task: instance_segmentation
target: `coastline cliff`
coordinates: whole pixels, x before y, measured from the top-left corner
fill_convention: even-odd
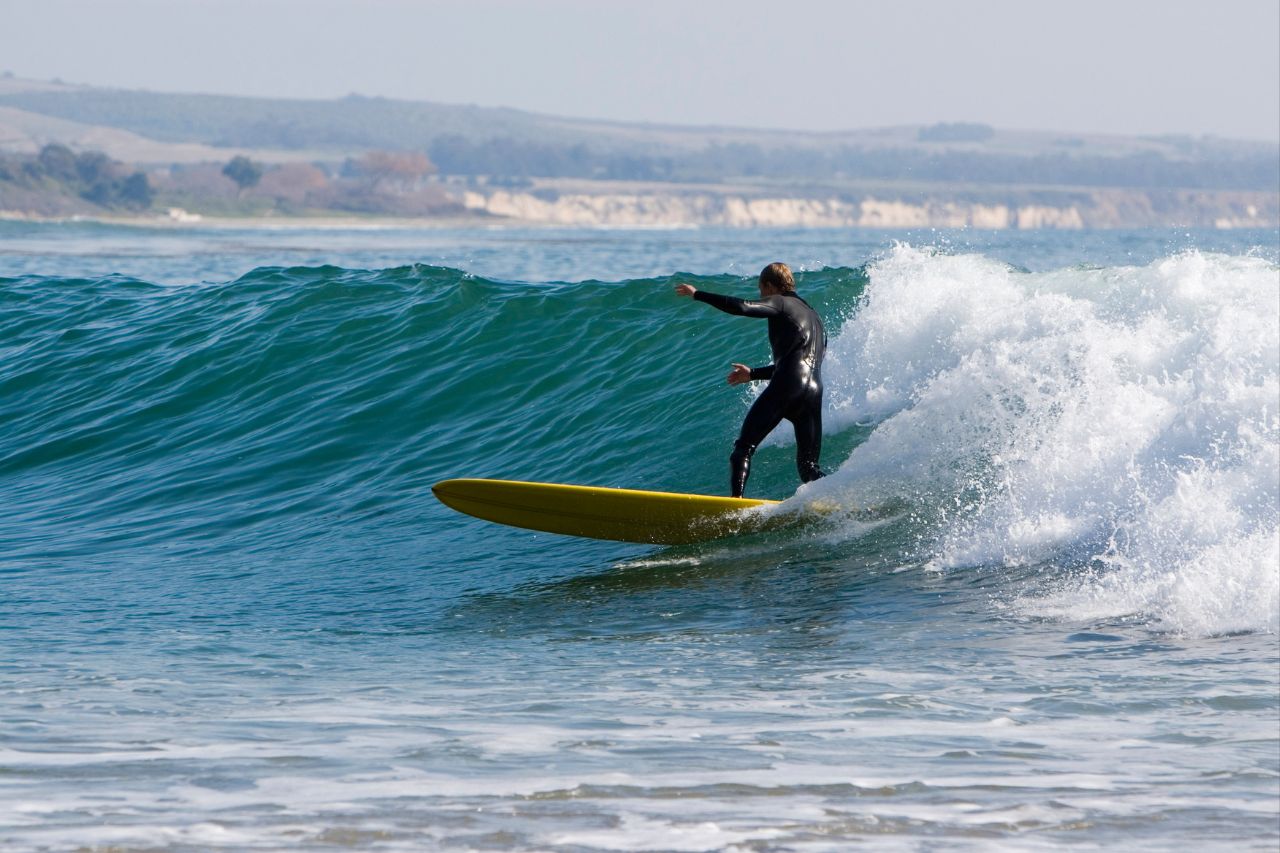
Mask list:
[[[809,227],[1033,229],[1074,230],[1096,228],[1181,227],[1204,228],[1263,228],[1280,226],[1280,197],[1263,192],[1215,191],[1074,190],[1053,193],[1010,190],[1004,199],[973,200],[956,193],[938,192],[904,200],[886,193],[849,196],[750,195],[738,192],[685,191],[647,186],[631,189],[613,185],[594,191],[580,184],[568,192],[546,188],[530,190],[466,190],[460,199],[467,210],[510,221],[567,226],[634,226]]]

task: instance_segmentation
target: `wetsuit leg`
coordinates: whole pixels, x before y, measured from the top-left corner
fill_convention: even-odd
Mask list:
[[[753,403],[744,421],[730,458],[730,484],[732,497],[743,497],[749,473],[751,459],[758,445],[783,419],[785,411],[785,401],[771,384]]]
[[[806,484],[825,475],[819,467],[822,438],[822,411],[821,394],[807,395],[791,414],[789,418],[792,422],[795,432],[797,451],[796,461],[800,480]]]

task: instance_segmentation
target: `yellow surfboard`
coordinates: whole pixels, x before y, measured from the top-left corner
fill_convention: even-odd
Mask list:
[[[435,484],[432,491],[441,502],[460,512],[497,523],[572,536],[655,544],[682,544],[712,540],[734,534],[753,532],[772,525],[770,519],[743,511],[777,501],[572,485],[484,479],[452,479]]]

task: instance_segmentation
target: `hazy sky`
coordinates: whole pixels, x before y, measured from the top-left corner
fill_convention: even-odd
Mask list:
[[[1271,0],[772,0],[181,0],[0,0],[0,68],[22,76],[119,87],[290,97],[333,97],[353,93],[513,108],[556,114],[640,121],[828,130],[943,121],[980,121],[1000,127],[1086,132],[1207,134],[1252,139],[1280,140],[1280,2]]]

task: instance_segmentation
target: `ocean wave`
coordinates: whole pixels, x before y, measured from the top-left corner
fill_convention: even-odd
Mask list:
[[[1018,602],[1024,614],[1086,619],[1138,614],[1169,630],[1200,635],[1245,630],[1276,631],[1280,623],[1280,480],[1280,277],[1274,264],[1258,258],[1185,253],[1142,267],[1075,269],[1029,275],[982,256],[942,254],[901,245],[871,267],[864,303],[831,344],[829,420],[836,431],[858,422],[876,427],[832,477],[806,489],[807,494],[841,493],[847,501],[870,504],[907,496],[930,533],[918,549],[919,559],[942,570],[991,564],[1077,566]]]
[[[761,327],[692,308],[670,294],[673,281],[749,295],[753,281],[732,275],[577,282],[499,282],[447,267],[411,265],[378,271],[331,267],[263,267],[230,282],[169,287],[117,276],[92,280],[31,276],[1,281],[0,499],[15,510],[0,524],[0,544],[15,558],[143,548],[295,548],[336,534],[376,539],[420,524],[428,485],[449,476],[492,476],[711,492],[723,489],[724,460],[750,395],[722,384],[727,361],[768,359]],[[1137,615],[1164,629],[1198,635],[1279,628],[1280,290],[1275,263],[1257,257],[1183,253],[1143,266],[1027,272],[986,256],[898,246],[867,267],[801,272],[801,288],[829,320],[827,478],[798,490],[798,496],[884,510],[829,523],[814,541],[833,553],[873,541],[890,558],[949,572],[979,566],[1051,566],[1034,589],[1010,589],[1016,611],[1028,616],[1089,620]],[[794,487],[792,467],[763,459],[752,487],[784,497]]]

